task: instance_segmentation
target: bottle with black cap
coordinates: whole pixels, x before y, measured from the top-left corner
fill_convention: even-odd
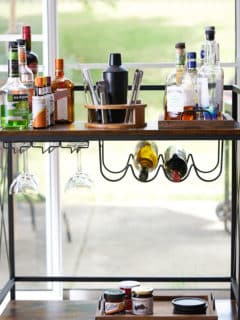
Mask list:
[[[219,46],[215,39],[215,27],[211,26],[205,28],[205,32],[206,40],[204,48],[204,63],[199,70],[198,84],[199,92],[199,104],[202,109],[207,111],[204,114],[205,118],[208,119],[214,120],[218,118],[222,111],[223,91],[223,80],[224,76],[223,71],[220,65],[219,58]]]
[[[103,71],[103,78],[106,84],[106,99],[108,104],[127,104],[128,82],[128,71],[122,66],[121,55],[120,53],[111,53],[109,57],[109,67]],[[112,110],[109,121],[113,123],[120,123],[124,122],[125,116],[125,110]]]

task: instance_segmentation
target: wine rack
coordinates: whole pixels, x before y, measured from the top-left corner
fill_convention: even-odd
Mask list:
[[[196,162],[195,162],[193,154],[188,154],[187,161],[188,169],[187,173],[179,182],[185,181],[189,176],[192,171],[194,171],[197,177],[201,180],[205,182],[212,182],[218,179],[221,175],[223,168],[223,157],[224,141],[220,139],[217,143],[217,158],[216,163],[213,168],[207,170],[203,170],[197,166]],[[133,164],[134,160],[134,154],[129,154],[127,161],[124,167],[118,171],[114,171],[108,168],[105,161],[104,150],[104,141],[99,141],[99,154],[100,170],[101,174],[107,181],[112,182],[117,182],[123,179],[126,175],[129,170],[136,180],[143,182],[139,179]],[[148,180],[144,181],[144,183],[150,182],[154,180],[162,170],[165,177],[170,181],[172,181],[167,175],[164,166],[165,160],[163,154],[158,154],[158,165],[152,176]],[[215,175],[212,177],[206,177],[211,174]],[[109,176],[116,176],[113,178]]]

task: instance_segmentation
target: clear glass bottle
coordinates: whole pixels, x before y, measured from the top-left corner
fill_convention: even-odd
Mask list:
[[[2,108],[2,116],[1,120],[3,128],[16,128],[23,129],[28,127],[29,123],[29,102],[28,97],[29,95],[28,88],[21,82],[19,73],[18,52],[18,45],[16,41],[11,41],[9,42],[8,73],[8,77],[7,81],[1,89],[0,91],[4,91],[4,104]]]
[[[218,60],[219,53],[219,49],[218,45],[215,40],[215,27],[208,27],[205,31],[206,37],[205,52],[204,65],[199,69],[198,80],[198,86],[199,104],[200,108],[204,111],[204,115],[205,119],[211,119],[213,120],[218,118],[222,111],[223,91],[223,71]]]
[[[181,118],[183,120],[195,120],[196,118],[196,109],[198,105],[198,101],[197,80],[197,73],[196,56],[196,52],[188,52],[187,55],[187,68],[183,75],[182,81],[182,85],[181,86],[183,90],[183,112]]]
[[[31,51],[31,27],[29,26],[23,26],[22,29],[22,37],[26,42],[27,64],[28,66],[32,71],[35,78],[36,77],[38,73],[38,58],[37,54]]]
[[[20,79],[23,84],[28,88],[29,96],[29,114],[30,118],[29,120],[31,123],[32,105],[32,97],[34,93],[34,76],[32,70],[27,66],[26,55],[26,41],[23,39],[19,39],[17,40],[18,46],[18,53],[19,69]]]
[[[168,75],[166,82],[166,87],[164,97],[164,120],[181,120],[181,114],[183,111],[183,95],[181,86],[182,80],[183,75],[185,71],[185,62],[186,58],[185,47],[185,42],[181,42],[175,44],[176,52],[176,69]]]
[[[149,172],[153,171],[157,166],[158,162],[158,150],[157,145],[153,142],[146,141],[142,141],[137,144],[134,158],[134,162],[135,166],[139,171],[139,177],[140,181],[144,182],[147,181]]]
[[[173,145],[174,146],[169,146],[166,150],[164,154],[164,167],[165,173],[170,180],[174,182],[179,182],[186,176],[188,169],[186,152],[185,151],[182,147]]]
[[[72,123],[74,120],[74,85],[72,81],[64,77],[64,60],[62,59],[56,59],[55,62],[55,79],[52,81],[52,85],[51,85],[53,93],[60,90],[64,89],[68,89],[70,91],[69,92],[68,96],[57,100],[56,104],[55,105],[55,122],[58,123]]]

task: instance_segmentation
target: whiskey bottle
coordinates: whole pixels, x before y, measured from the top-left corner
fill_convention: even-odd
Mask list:
[[[146,141],[142,141],[137,144],[134,158],[134,162],[135,166],[139,171],[139,177],[140,181],[145,182],[147,181],[149,172],[153,171],[157,166],[158,162],[158,150],[157,145],[153,142]]]
[[[175,44],[176,52],[176,69],[168,75],[166,82],[166,87],[164,97],[164,116],[165,120],[181,120],[181,115],[183,111],[183,94],[181,86],[182,80],[183,75],[185,71],[185,62],[186,58],[185,49],[185,43],[181,42]]]
[[[219,115],[222,111],[223,91],[223,79],[224,75],[219,60],[219,47],[215,40],[215,27],[207,27],[205,31],[206,36],[204,64],[199,70],[198,81],[199,103],[200,108],[204,111],[204,115],[206,119],[217,119]]]
[[[196,118],[196,111],[198,104],[197,78],[196,57],[196,53],[194,52],[188,52],[187,55],[187,68],[183,75],[182,82],[181,86],[183,91],[183,112],[181,116],[182,121],[183,120],[195,120]]]
[[[185,150],[181,147],[173,145],[167,148],[164,154],[164,168],[166,176],[172,181],[175,182],[179,182],[186,176],[188,168],[187,163],[187,158]]]
[[[57,100],[55,106],[55,122],[58,123],[72,123],[74,120],[74,85],[72,81],[64,77],[64,60],[62,59],[55,59],[55,78],[52,82],[52,92],[54,93],[58,91],[60,91],[64,89],[68,89],[68,95],[65,97]]]
[[[7,81],[1,89],[0,91],[4,91],[4,104],[2,107],[2,115],[1,120],[3,128],[16,128],[23,129],[28,127],[29,123],[29,111],[28,88],[21,82],[19,73],[18,52],[18,45],[16,41],[10,41],[8,47],[8,77]]]
[[[29,26],[23,26],[22,29],[22,37],[26,42],[27,63],[27,66],[32,70],[34,77],[36,77],[38,73],[38,58],[37,54],[31,51],[31,27]]]

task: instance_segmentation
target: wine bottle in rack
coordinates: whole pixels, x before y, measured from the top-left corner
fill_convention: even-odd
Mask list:
[[[182,147],[173,145],[174,146],[169,146],[166,150],[164,154],[164,169],[167,176],[171,181],[175,182],[179,182],[186,176],[188,169],[186,152],[185,151]]]
[[[149,172],[153,171],[157,166],[158,162],[158,149],[156,143],[147,141],[142,141],[137,144],[134,159],[134,163],[139,172],[139,180],[145,182],[148,178]]]

